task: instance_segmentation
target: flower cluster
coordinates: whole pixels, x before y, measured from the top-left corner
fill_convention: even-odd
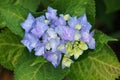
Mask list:
[[[26,20],[22,23],[21,24],[22,27],[25,31],[24,39],[20,41],[28,48],[28,49],[30,53],[33,49],[35,51],[35,55],[38,56],[42,56],[48,60],[48,61],[52,63],[54,67],[58,66],[60,63],[62,58],[62,67],[70,67],[71,63],[73,63],[73,61],[71,58],[73,55],[74,59],[78,59],[78,57],[84,52],[82,51],[89,49],[87,48],[94,49],[95,47],[95,41],[93,37],[94,33],[94,31],[92,32],[90,32],[91,26],[89,22],[88,22],[85,14],[79,18],[75,17],[77,16],[72,17],[68,14],[65,15],[61,14],[58,17],[57,14],[57,10],[50,7],[48,7],[48,11],[44,14],[46,15],[42,15],[36,18],[34,18],[29,12],[29,14]],[[62,57],[63,54],[63,59]]]

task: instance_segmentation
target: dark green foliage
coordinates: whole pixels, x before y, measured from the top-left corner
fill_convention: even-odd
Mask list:
[[[15,35],[8,30],[3,30],[0,34],[0,64],[4,66],[6,68],[12,70],[14,69],[18,59],[20,59],[18,58],[24,54],[22,53],[27,53],[24,46],[20,43],[21,38]]]

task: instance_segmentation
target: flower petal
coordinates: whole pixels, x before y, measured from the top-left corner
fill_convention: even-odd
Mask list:
[[[26,20],[22,23],[21,24],[22,28],[25,29],[26,32],[28,32],[32,29],[33,25],[34,21],[35,23],[35,18],[33,17],[31,13],[30,12]]]
[[[54,67],[56,67],[60,64],[61,58],[62,57],[61,52],[56,52],[52,53],[48,52],[50,53],[46,53],[44,56],[48,61],[52,63]]]

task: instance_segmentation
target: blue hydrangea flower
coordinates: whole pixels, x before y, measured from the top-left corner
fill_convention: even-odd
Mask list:
[[[35,18],[31,15],[33,14],[29,13],[27,19],[22,23],[21,24],[22,28],[27,32],[29,32],[32,28],[35,21]]]
[[[22,23],[21,24],[22,28],[25,30],[25,34],[23,40],[21,40],[21,44],[22,42],[28,49],[30,53],[33,49],[35,51],[35,55],[38,56],[42,56],[48,60],[48,61],[52,63],[54,67],[56,67],[60,64],[61,58],[62,60],[62,68],[69,67],[73,62],[74,61],[70,58],[73,57],[74,57],[75,60],[79,58],[80,54],[81,56],[83,52],[89,48],[90,49],[95,49],[95,39],[93,38],[94,34],[94,30],[93,32],[90,32],[91,26],[89,22],[87,20],[86,14],[85,14],[79,18],[75,17],[77,16],[72,17],[68,14],[62,15],[64,14],[59,14],[61,15],[57,16],[57,10],[50,7],[48,7],[47,12],[46,11],[45,15],[42,15],[36,18],[34,18],[30,12],[26,20]],[[62,55],[64,56],[62,59]]]

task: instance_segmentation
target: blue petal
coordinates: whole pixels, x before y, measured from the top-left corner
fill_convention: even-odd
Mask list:
[[[44,22],[45,18],[45,16],[43,15],[38,17],[35,19],[41,22]]]
[[[89,32],[92,26],[91,25],[87,20],[86,15],[85,13],[83,16],[78,19],[78,21],[82,26],[81,30],[84,31],[85,31]]]
[[[63,17],[60,17],[56,20],[55,25],[59,26],[57,25],[64,26],[66,25],[66,22]]]
[[[38,42],[35,48],[35,54],[36,56],[40,56],[44,54],[45,52],[44,44],[43,44],[39,42],[39,44]]]
[[[69,19],[71,20],[68,21],[68,23],[70,27],[74,28],[75,26],[78,22],[77,17],[73,17]]]
[[[95,49],[95,39],[93,38],[91,38],[89,42],[87,42],[89,48],[91,49]]]
[[[88,32],[84,32],[82,31],[80,32],[81,36],[80,40],[82,40],[84,42],[89,42],[90,38],[90,34]]]
[[[60,43],[60,40],[58,39],[50,39],[50,41],[49,41],[52,51],[53,52],[57,51],[57,48]]]
[[[28,32],[32,29],[33,25],[34,21],[35,23],[35,18],[33,17],[31,13],[30,12],[26,20],[22,23],[21,24],[22,28],[25,29],[26,32]]]
[[[67,27],[63,27],[62,31],[62,35],[61,36],[63,40],[73,41],[74,39],[74,29]]]
[[[59,36],[63,34],[62,33],[63,27],[66,27],[64,26],[57,26],[56,28],[55,26],[55,31]]]
[[[47,31],[47,34],[52,38],[56,38],[57,36],[57,34],[53,28],[49,28]]]
[[[48,28],[48,27],[45,23],[38,21],[37,20],[35,26],[31,31],[32,33],[39,38],[41,37]]]
[[[56,14],[57,16],[57,10],[50,7],[48,7],[48,12],[45,13],[47,14],[45,14],[47,19],[50,20],[56,20],[57,18]]]
[[[95,40],[92,36],[94,35],[94,31],[90,33],[86,32],[82,32],[81,30],[81,36],[80,40],[81,40],[87,43],[89,48],[91,49],[95,49]]]
[[[25,33],[24,39],[20,41],[22,42],[20,43],[23,43],[28,49],[30,53],[32,49],[35,48],[36,45],[39,39],[33,35],[29,33]]]
[[[52,53],[48,52],[50,53],[46,53],[44,56],[48,61],[52,63],[54,67],[57,67],[60,63],[62,55],[61,52],[56,52]]]
[[[42,35],[42,41],[43,43],[47,43],[49,38],[48,39],[49,35],[45,33]]]

